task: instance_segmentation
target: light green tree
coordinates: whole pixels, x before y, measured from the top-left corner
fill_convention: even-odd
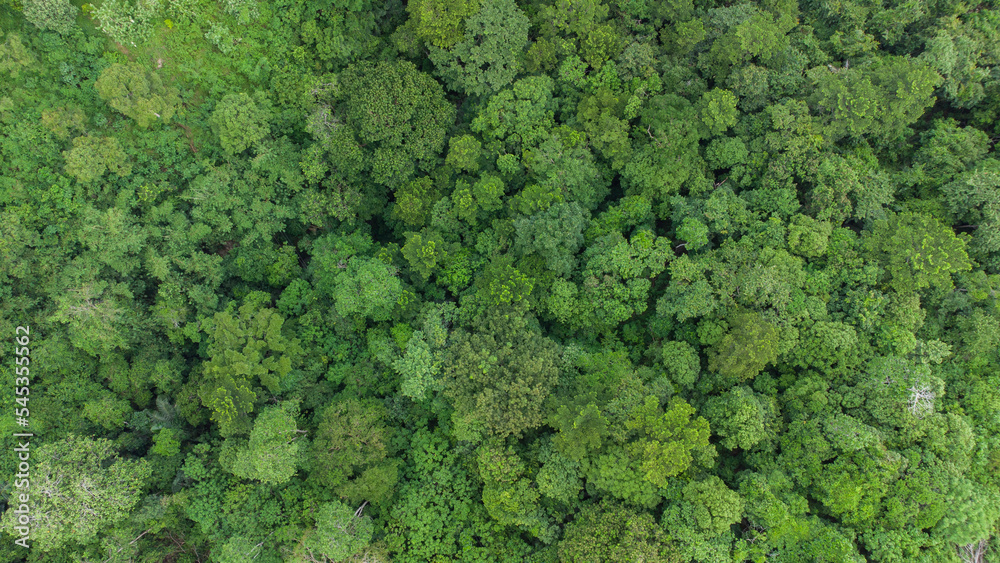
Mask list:
[[[666,486],[669,478],[679,475],[689,468],[697,455],[702,460],[714,454],[714,447],[709,444],[709,423],[702,417],[692,418],[696,411],[689,403],[678,397],[671,398],[665,409],[661,408],[658,399],[653,396],[647,396],[643,404],[636,407],[627,423],[628,428],[641,431],[640,437],[629,444],[627,448],[642,459],[641,468],[644,479],[660,487]]]
[[[247,93],[227,93],[216,106],[210,119],[211,125],[218,136],[223,149],[230,155],[236,155],[264,140],[269,135],[268,114]]]
[[[410,16],[410,21],[418,38],[435,47],[446,49],[451,47],[463,38],[464,21],[478,11],[480,4],[478,0],[462,0],[455,2],[444,0],[418,0],[406,4],[406,9]]]
[[[708,420],[714,433],[722,438],[721,445],[729,449],[750,449],[775,435],[774,409],[768,397],[762,396],[745,386],[741,385],[730,389],[721,395],[709,398],[703,409],[704,415]]]
[[[129,513],[141,499],[152,470],[145,459],[123,460],[118,457],[111,442],[105,439],[94,439],[71,434],[57,441],[45,443],[32,450],[31,491],[27,507],[31,520],[30,524],[32,547],[42,552],[49,552],[73,543],[86,544],[127,517]],[[13,529],[18,523],[18,515],[14,509],[20,505],[13,496],[0,524],[6,533],[17,536]]]
[[[198,392],[203,404],[212,410],[212,419],[218,423],[222,436],[245,434],[251,431],[250,416],[263,386],[272,394],[281,393],[287,384],[286,378],[302,358],[303,350],[298,340],[289,338],[281,333],[284,320],[276,310],[262,306],[264,300],[271,301],[267,294],[258,293],[249,295],[237,311],[232,307],[202,321],[202,330],[208,337],[206,351],[209,359],[202,364],[203,379]]]
[[[313,559],[317,556],[336,563],[348,561],[350,557],[363,551],[371,541],[374,533],[374,525],[369,517],[361,515],[361,510],[354,510],[337,500],[322,503],[317,511],[315,529],[303,539],[304,546]]]
[[[75,178],[80,182],[89,183],[96,181],[109,171],[113,172],[122,178],[131,174],[132,166],[127,155],[116,138],[112,137],[101,137],[84,135],[74,138],[72,149],[63,152],[66,173]]]
[[[356,256],[347,261],[346,268],[336,278],[332,295],[337,312],[344,316],[357,315],[377,321],[388,320],[402,293],[402,286],[397,274],[396,268],[376,258],[365,258]]]
[[[736,107],[738,100],[729,90],[716,88],[703,94],[699,107],[700,118],[712,135],[720,135],[736,124],[739,113]]]
[[[56,31],[61,34],[67,34],[75,24],[76,15],[80,12],[69,0],[25,0],[23,12],[26,19],[40,29]]]
[[[248,439],[230,438],[225,441],[219,458],[220,464],[238,477],[257,480],[270,484],[281,484],[290,480],[295,474],[304,457],[306,450],[299,440],[307,431],[298,429],[295,418],[298,413],[298,404],[291,401],[285,401],[276,406],[265,408],[255,420]]]
[[[158,73],[149,71],[137,63],[120,64],[116,63],[103,70],[94,85],[100,97],[113,108],[136,121],[138,126],[144,128],[158,120],[166,124],[172,118],[180,102],[178,89],[166,86]]]
[[[972,264],[967,255],[965,241],[957,237],[953,231],[938,220],[919,213],[905,212],[877,222],[864,242],[864,248],[876,259],[883,264],[890,277],[890,286],[900,292],[914,291],[933,286],[942,289],[953,288],[951,274],[971,270]]]

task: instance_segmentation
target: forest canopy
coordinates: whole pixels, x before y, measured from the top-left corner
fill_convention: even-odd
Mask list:
[[[1000,2],[816,0],[93,0],[0,0],[0,430],[0,563],[429,563],[800,563],[1000,562],[1000,217]],[[30,488],[19,482],[22,445],[30,435]]]

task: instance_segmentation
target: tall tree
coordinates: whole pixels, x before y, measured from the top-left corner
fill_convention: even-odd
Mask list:
[[[124,460],[119,458],[111,441],[78,436],[71,434],[59,440],[43,444],[32,451],[31,486],[28,503],[15,502],[18,497],[12,497],[12,508],[26,503],[31,520],[30,526],[32,546],[43,552],[49,552],[73,543],[85,544],[95,539],[101,532],[122,521],[139,502],[151,474],[151,468],[146,460]],[[18,514],[10,507],[4,514],[2,526],[7,533],[20,536],[12,528],[18,525]]]

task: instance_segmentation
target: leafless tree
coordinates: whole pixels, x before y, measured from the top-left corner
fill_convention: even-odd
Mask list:
[[[958,549],[960,557],[964,563],[986,563],[986,556],[989,550],[988,540],[984,539],[977,542],[971,543],[965,546],[960,546]]]
[[[925,415],[933,412],[933,402],[935,398],[935,394],[925,382],[920,384],[915,384],[908,389],[910,395],[907,402],[909,412],[918,418],[922,418]]]

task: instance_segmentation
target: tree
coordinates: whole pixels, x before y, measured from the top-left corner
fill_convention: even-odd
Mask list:
[[[703,412],[715,434],[722,437],[721,445],[729,449],[751,449],[775,436],[774,419],[775,409],[770,399],[756,393],[746,386],[741,385],[730,389],[722,395],[709,398],[704,407]]]
[[[151,474],[151,469],[146,460],[123,460],[118,457],[111,442],[105,439],[94,439],[71,434],[57,441],[44,443],[32,451],[31,492],[27,503],[12,502],[4,514],[2,526],[7,534],[16,535],[12,527],[19,525],[18,514],[13,509],[25,504],[30,520],[32,546],[43,552],[51,552],[73,542],[86,544],[92,541],[103,531],[122,521],[142,498],[144,489]]]
[[[588,213],[576,202],[570,203],[557,203],[546,210],[530,217],[520,217],[514,220],[514,226],[517,236],[514,246],[515,251],[524,254],[535,253],[544,258],[549,269],[560,275],[569,276],[576,267],[576,254],[584,241],[583,232],[588,224]]]
[[[392,505],[387,524],[387,540],[395,553],[393,560],[408,563],[432,561],[437,557],[453,557],[459,550],[458,539],[469,523],[473,509],[474,479],[459,461],[459,453],[451,447],[445,437],[420,427],[412,436],[410,448],[413,453],[407,473],[409,478],[402,486],[396,501]]]
[[[565,535],[558,545],[559,563],[623,563],[631,561],[641,561],[651,563],[667,563],[679,561],[678,556],[663,530],[649,513],[632,509],[614,502],[604,501],[587,507],[566,528]]]
[[[594,209],[607,197],[610,178],[600,170],[591,152],[584,142],[585,136],[572,130],[562,129],[567,135],[554,134],[540,144],[537,149],[525,151],[525,165],[543,188],[547,188],[561,195],[564,200],[579,202],[582,207],[589,211]]]
[[[941,191],[950,210],[960,219],[977,226],[969,246],[974,257],[985,266],[997,271],[1000,260],[1000,198],[1000,161],[993,159],[986,159],[973,169],[960,175],[953,181],[942,186]],[[965,155],[970,151],[960,151]]]
[[[428,397],[432,392],[439,389],[440,383],[437,377],[440,372],[441,361],[439,357],[440,353],[435,352],[427,341],[422,331],[414,331],[407,342],[404,351],[403,356],[395,360],[391,366],[401,377],[400,391],[403,395],[417,401],[421,401]]]
[[[341,177],[345,180],[355,180],[358,173],[369,171],[374,182],[389,187],[395,187],[410,179],[417,169],[428,170],[437,160],[445,140],[445,132],[454,120],[455,110],[444,98],[444,91],[437,82],[407,61],[385,62],[376,63],[365,62],[350,66],[340,75],[338,88],[330,104],[321,104],[313,117],[325,113],[329,118],[319,121],[312,129],[313,136],[325,143],[333,167],[345,166]]]
[[[862,359],[859,355],[862,340],[853,326],[842,322],[817,321],[800,331],[800,341],[789,362],[798,367],[815,369],[829,377],[848,376]]]
[[[696,410],[680,397],[671,398],[666,409],[661,408],[657,397],[647,396],[644,403],[636,408],[627,424],[629,428],[639,430],[645,435],[631,442],[627,448],[642,458],[642,470],[644,479],[660,487],[666,486],[668,478],[676,476],[687,470],[694,460],[693,453],[703,460],[707,454],[710,458],[715,449],[709,445],[709,423],[702,417],[691,419]]]
[[[213,129],[218,136],[222,148],[230,155],[236,155],[257,144],[269,136],[268,113],[257,105],[254,99],[245,93],[241,93],[225,95],[216,106],[209,120]]]
[[[133,5],[123,0],[105,0],[93,13],[94,19],[98,20],[100,30],[107,35],[114,41],[125,47],[137,47],[137,42],[141,43],[147,40],[152,33],[154,28],[153,22],[160,10],[160,4],[154,1],[142,0]]]
[[[819,257],[825,253],[829,237],[832,232],[832,227],[830,223],[817,221],[805,215],[795,214],[790,222],[788,229],[788,243],[789,249],[797,254],[808,257]]]
[[[348,561],[350,557],[363,551],[371,541],[375,529],[369,516],[361,516],[361,510],[353,510],[342,502],[334,500],[320,504],[316,517],[316,528],[303,541],[304,546],[312,558],[319,556],[334,562]]]
[[[702,136],[700,122],[697,111],[691,103],[679,96],[668,94],[653,97],[640,113],[640,121],[633,131],[634,147],[633,158],[621,169],[622,183],[628,195],[642,195],[659,204],[679,191],[687,181],[692,185],[703,176],[704,163],[695,148]]]
[[[557,347],[552,341],[531,329],[527,318],[494,309],[486,312],[473,332],[461,332],[455,335],[443,364],[442,375],[446,395],[454,401],[457,416],[465,420],[476,421],[484,425],[490,435],[501,438],[511,435],[517,437],[541,425],[544,419],[543,405],[558,377],[557,358]]]
[[[709,241],[708,237],[709,233],[708,227],[698,219],[693,217],[685,217],[683,221],[677,228],[677,237],[685,242],[683,244],[688,251],[694,251],[705,246]]]
[[[449,254],[449,247],[439,233],[433,230],[425,228],[420,232],[406,232],[406,242],[402,248],[402,254],[410,265],[413,272],[419,275],[425,281],[440,267]]]
[[[550,422],[559,432],[553,439],[553,444],[563,455],[576,462],[582,461],[587,455],[600,449],[605,438],[608,434],[608,419],[602,415],[599,407],[595,403],[590,403],[581,409],[571,409],[566,405],[561,405]]]
[[[708,19],[710,36],[713,39],[710,50],[699,57],[699,65],[705,68],[715,80],[720,82],[736,69],[755,59],[763,62],[782,52],[789,42],[786,34],[795,27],[797,20],[792,13],[773,14],[752,3],[711,9]],[[689,25],[678,28],[679,46],[691,45],[699,35],[698,28]]]
[[[669,240],[664,237],[657,237],[647,230],[638,230],[628,241],[618,232],[603,236],[588,247],[581,257],[585,265],[580,274],[582,281],[582,289],[566,287],[571,295],[577,289],[580,298],[570,296],[569,306],[575,309],[571,324],[578,327],[589,327],[599,330],[607,330],[646,310],[653,278],[663,271],[672,256]]]
[[[747,163],[749,159],[749,152],[743,140],[737,137],[718,137],[711,140],[706,149],[706,160],[714,170],[731,169],[740,165]]]
[[[557,104],[553,98],[554,81],[550,77],[543,75],[520,79],[510,87],[499,92],[490,97],[486,105],[474,119],[471,125],[472,131],[484,134],[488,138],[502,142],[503,152],[512,152],[517,155],[523,150],[534,146],[547,137],[554,126],[554,110]]]
[[[218,423],[221,435],[227,436],[250,433],[250,415],[261,392],[260,384],[274,395],[287,390],[289,373],[301,360],[303,352],[299,342],[282,334],[283,318],[275,309],[264,307],[262,300],[270,301],[270,296],[258,293],[249,295],[238,309],[232,306],[203,321],[202,329],[208,337],[206,351],[209,359],[201,364],[204,377],[198,392],[203,404],[212,410],[212,419]]]
[[[406,4],[406,9],[410,16],[410,21],[418,38],[435,47],[446,49],[451,47],[463,38],[463,30],[466,19],[476,13],[480,5],[478,0],[462,0],[458,2],[451,2],[444,0],[420,0]]]
[[[25,18],[41,30],[52,30],[62,34],[67,34],[75,24],[78,9],[67,0],[26,0],[23,11]]]
[[[121,177],[125,177],[131,174],[132,166],[127,155],[116,138],[85,135],[74,138],[72,150],[62,152],[66,163],[66,173],[83,183],[91,183],[101,178],[106,172],[111,171]]]
[[[494,440],[480,446],[477,452],[477,459],[480,476],[483,482],[482,500],[487,512],[491,517],[502,525],[519,527],[530,530],[537,536],[548,542],[553,541],[555,529],[549,527],[548,519],[539,507],[538,500],[540,495],[537,489],[525,475],[525,465],[511,447],[504,448]]]
[[[449,88],[473,95],[482,96],[496,92],[511,83],[521,70],[523,51],[528,41],[529,20],[513,0],[500,0],[483,4],[479,10],[465,21],[463,38],[447,50],[435,45],[430,49],[429,58],[436,65],[438,74],[444,79]],[[430,4],[425,0],[421,5]]]
[[[860,137],[867,136],[880,143],[887,143],[900,138],[934,101],[934,90],[941,80],[940,76],[926,65],[913,59],[889,55],[870,59],[870,64],[831,71],[821,66],[809,71],[816,88],[812,99],[815,108],[827,116],[827,134],[836,140],[846,136]]]
[[[56,308],[49,320],[66,325],[68,336],[73,345],[93,356],[130,348],[138,336],[138,330],[142,323],[142,316],[135,306],[133,293],[122,282],[114,283],[100,277],[92,269],[71,267],[63,274],[55,300]]]
[[[716,476],[711,476],[703,480],[692,480],[683,487],[682,502],[669,508],[663,519],[665,525],[678,525],[689,528],[707,536],[712,536],[726,533],[731,525],[739,521],[743,515],[744,501],[737,492],[729,489],[723,481]]]
[[[105,69],[98,78],[94,85],[102,99],[121,113],[135,120],[139,127],[145,128],[157,120],[167,123],[174,114],[179,103],[179,91],[175,88],[168,88],[157,73],[148,71],[137,63],[121,64],[115,63]]]
[[[393,207],[394,214],[408,226],[419,228],[424,226],[429,222],[434,205],[439,199],[441,194],[430,177],[425,176],[413,180],[399,187],[395,192],[395,203]],[[449,155],[450,162],[454,150]],[[452,137],[453,146],[456,138]]]
[[[669,267],[670,277],[670,284],[657,302],[657,315],[669,319],[673,316],[680,323],[692,318],[706,316],[712,313],[719,305],[713,290],[706,277],[706,272],[710,269],[709,262],[692,260],[690,255],[685,254],[674,260]]]
[[[738,311],[731,318],[729,331],[710,351],[708,368],[726,377],[741,380],[751,379],[756,376],[766,365],[775,361],[778,356],[778,343],[779,333],[778,328],[758,313],[750,311]]]
[[[353,502],[369,501],[376,504],[381,504],[388,500],[394,491],[398,475],[396,463],[388,457],[391,452],[392,428],[386,425],[387,413],[383,406],[374,402],[349,399],[330,403],[322,410],[311,446],[309,465],[310,478]]]
[[[350,258],[342,272],[337,276],[332,295],[337,312],[343,316],[358,315],[377,321],[388,321],[402,293],[402,286],[397,274],[396,268],[376,258],[364,258],[356,256]]]
[[[255,420],[248,440],[237,438],[230,438],[225,441],[220,456],[220,464],[238,477],[257,480],[270,484],[281,484],[291,480],[304,457],[305,450],[298,440],[305,431],[298,429],[295,419],[298,412],[298,405],[294,402],[286,401],[276,406],[265,408]]]
[[[471,173],[475,173],[479,170],[482,152],[482,145],[476,137],[471,135],[462,135],[460,136],[454,136],[449,139],[449,149],[446,163],[454,167],[458,170],[467,171]]]
[[[717,136],[722,134],[731,127],[736,124],[739,113],[737,109],[737,99],[730,91],[716,88],[703,94],[700,104],[700,112],[701,120],[711,133]]]
[[[971,270],[972,266],[965,249],[967,243],[955,235],[953,231],[935,219],[919,213],[905,212],[876,223],[870,234],[865,240],[865,249],[884,265],[890,277],[890,286],[900,292],[914,291],[932,286],[943,289],[953,288],[951,274]]]
[[[989,137],[982,131],[971,126],[961,127],[955,119],[936,119],[930,129],[921,135],[921,142],[913,157],[913,163],[906,176],[923,188],[942,186],[966,171],[972,166],[980,162],[988,151]],[[953,205],[953,211],[957,214],[966,208]],[[984,162],[979,170],[990,169],[990,162]]]

